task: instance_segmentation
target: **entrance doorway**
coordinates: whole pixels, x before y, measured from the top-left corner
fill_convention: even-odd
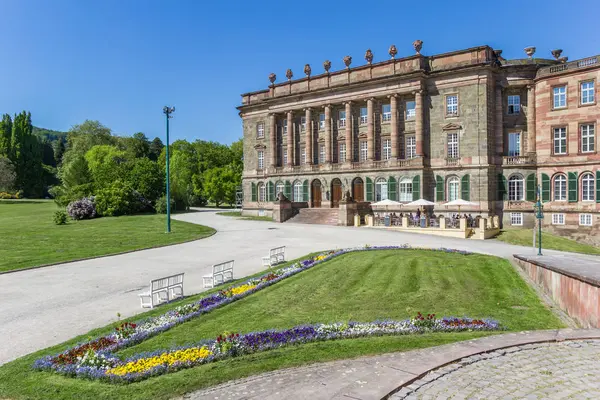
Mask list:
[[[318,179],[314,179],[311,185],[311,195],[312,205],[310,205],[314,208],[320,208],[321,206],[322,194],[320,181]]]
[[[355,178],[352,183],[352,193],[353,199],[357,202],[364,202],[364,183],[362,179],[360,178]]]
[[[338,208],[339,206],[339,202],[341,201],[342,197],[342,185],[341,181],[337,178],[336,178],[332,180],[331,185],[331,207],[334,208]]]

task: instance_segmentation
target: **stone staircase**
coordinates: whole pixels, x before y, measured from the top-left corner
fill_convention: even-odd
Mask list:
[[[311,224],[334,225],[332,226],[338,225],[338,208],[302,208],[298,210],[298,214],[293,217],[286,222],[294,223]]]

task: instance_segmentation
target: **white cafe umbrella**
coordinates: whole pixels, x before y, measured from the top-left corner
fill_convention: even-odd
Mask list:
[[[373,206],[400,206],[403,204],[401,203],[390,199],[386,199],[384,200],[370,204]]]
[[[474,207],[480,205],[477,203],[475,203],[461,199],[458,199],[451,201],[444,204],[446,206],[450,206],[457,207],[459,212],[460,212],[460,207],[463,206],[470,206]]]
[[[421,198],[415,201],[405,204],[405,206],[419,206],[417,207],[426,206],[434,206],[435,204],[435,203]]]

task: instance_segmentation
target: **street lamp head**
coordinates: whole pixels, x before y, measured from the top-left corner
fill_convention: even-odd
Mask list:
[[[175,107],[171,107],[165,106],[163,107],[163,111],[167,116],[175,111]]]

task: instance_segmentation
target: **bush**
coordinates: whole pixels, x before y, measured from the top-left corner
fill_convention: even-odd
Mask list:
[[[89,183],[75,186],[67,190],[64,186],[55,186],[49,189],[49,194],[53,197],[56,204],[61,207],[66,207],[69,203],[74,202],[83,198],[92,196],[94,191],[93,184]]]
[[[69,203],[67,207],[67,212],[72,219],[76,220],[91,219],[97,216],[96,208],[95,206],[93,197],[91,198],[83,198],[79,200]]]
[[[156,202],[155,207],[156,212],[162,214],[166,214],[167,210],[167,207],[166,196],[164,195],[159,198],[158,198]],[[171,211],[175,211],[175,202],[172,198],[171,201]]]
[[[63,211],[57,211],[54,213],[53,220],[56,225],[63,225],[67,223],[67,214]]]
[[[0,192],[0,199],[19,199],[23,198],[23,191],[19,191],[15,192]]]
[[[113,216],[133,214],[150,209],[150,203],[144,198],[128,184],[121,181],[115,181],[110,187],[100,190],[95,197],[96,210],[99,215],[106,216]]]

